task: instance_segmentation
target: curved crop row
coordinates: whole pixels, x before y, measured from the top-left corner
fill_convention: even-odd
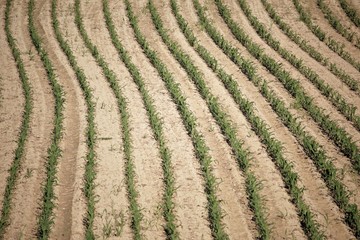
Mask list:
[[[329,7],[325,4],[323,0],[317,0],[317,4],[320,9],[323,13],[325,17],[333,28],[341,35],[345,38],[350,42],[351,42],[355,41],[354,45],[358,48],[360,49],[360,39],[356,34],[355,32],[351,32],[346,28],[343,25],[339,19],[334,15]]]
[[[285,104],[280,98],[276,96],[276,93],[267,86],[267,82],[256,74],[256,69],[252,63],[241,57],[237,49],[231,46],[224,38],[210,23],[205,16],[204,10],[200,5],[198,1],[194,1],[194,4],[201,22],[203,25],[206,31],[213,40],[222,50],[240,69],[259,90],[264,97],[265,97],[282,121],[294,135],[308,156],[313,160],[315,165],[320,173],[330,191],[335,202],[345,214],[345,221],[354,231],[356,236],[359,236],[360,217],[357,205],[349,203],[349,194],[343,184],[338,180],[337,171],[333,164],[329,160],[321,146],[309,133],[305,132],[303,127],[299,120],[293,116],[285,106]],[[216,65],[214,59],[212,65]]]
[[[61,86],[57,80],[53,65],[42,45],[41,39],[37,32],[36,28],[34,24],[33,15],[35,4],[34,0],[30,0],[28,6],[28,15],[29,31],[31,39],[40,57],[47,74],[48,79],[52,88],[55,101],[55,112],[54,127],[51,146],[49,146],[46,169],[47,178],[43,188],[43,200],[41,212],[39,220],[38,236],[42,239],[48,239],[51,230],[51,226],[53,223],[53,209],[55,206],[54,199],[55,201],[54,185],[56,182],[56,176],[58,160],[61,155],[61,150],[59,146],[62,137],[63,123],[63,114],[64,104],[63,91]]]
[[[238,25],[232,20],[229,9],[224,5],[222,4],[221,0],[215,0],[220,14],[238,41],[246,47],[251,54],[279,80],[287,90],[305,110],[309,113],[313,120],[319,124],[324,132],[329,136],[345,155],[351,159],[354,169],[360,174],[360,151],[352,139],[347,132],[325,114],[324,111],[313,103],[313,99],[307,95],[305,91],[301,86],[298,80],[291,77],[290,73],[286,70],[272,58],[264,53],[260,46],[252,41],[250,37],[242,31]]]
[[[249,152],[243,148],[242,141],[237,138],[237,133],[236,128],[232,125],[230,120],[223,110],[216,97],[211,93],[204,80],[200,72],[191,59],[181,48],[175,41],[171,40],[166,30],[163,26],[161,18],[151,0],[149,0],[148,4],[153,22],[157,30],[163,41],[174,57],[183,68],[198,90],[199,93],[206,103],[210,111],[221,130],[226,140],[231,148],[240,168],[240,170],[244,172],[247,192],[249,196],[249,200],[250,208],[254,211],[254,216],[259,218],[255,220],[260,230],[260,234],[264,234],[269,234],[268,224],[264,214],[261,202],[256,203],[253,201],[259,201],[259,196],[256,189],[252,189],[250,183],[257,180],[249,168],[250,164],[250,159]],[[251,103],[247,103],[248,108]],[[262,236],[265,237],[269,237],[266,235]],[[280,146],[274,146],[275,148]]]
[[[336,63],[331,63],[329,60],[313,47],[297,33],[286,23],[282,19],[276,12],[270,3],[266,0],[261,0],[261,1],[265,8],[268,14],[282,31],[294,42],[303,50],[308,53],[311,57],[320,63],[328,68],[331,72],[345,83],[350,89],[355,91],[359,96],[360,92],[359,83],[354,79],[350,76],[344,70],[339,68]]]
[[[131,225],[136,239],[141,239],[141,230],[140,223],[142,219],[141,209],[137,201],[138,195],[135,186],[135,169],[131,153],[132,151],[132,147],[129,123],[129,114],[127,108],[127,104],[117,80],[114,72],[109,69],[108,65],[98,51],[96,46],[92,43],[85,30],[82,19],[80,9],[80,0],[75,0],[75,22],[82,38],[86,46],[89,50],[99,66],[101,67],[102,71],[114,93],[117,100],[118,109],[121,117],[122,134],[123,144],[124,142],[123,150],[125,154],[125,165],[126,183],[129,201],[131,216]],[[95,238],[90,224],[87,230],[88,236],[91,240]]]
[[[324,82],[317,73],[310,68],[304,65],[304,61],[300,58],[291,53],[281,46],[280,42],[273,38],[270,32],[266,30],[265,26],[261,23],[258,20],[252,13],[248,5],[245,0],[238,0],[240,6],[243,11],[251,24],[261,38],[271,47],[276,51],[302,74],[317,87],[320,91],[337,109],[341,113],[345,116],[347,120],[352,121],[356,129],[360,130],[360,116],[355,115],[356,107],[351,104],[348,104],[344,98],[335,90],[330,86]]]
[[[131,5],[128,0],[124,0],[126,5],[127,15],[130,21],[130,24],[134,31],[136,39],[153,66],[156,68],[160,76],[164,82],[167,89],[180,114],[186,130],[191,139],[194,148],[195,154],[200,163],[205,182],[204,187],[208,202],[207,206],[208,210],[208,217],[212,234],[215,239],[227,239],[228,237],[224,230],[222,219],[223,215],[218,198],[216,194],[217,188],[217,181],[212,172],[212,166],[211,168],[212,159],[209,153],[209,148],[207,147],[203,137],[196,127],[196,118],[187,106],[185,97],[182,94],[178,84],[174,80],[173,76],[167,68],[165,64],[160,60],[156,52],[152,50],[139,28],[138,23],[132,9]],[[253,184],[253,188],[258,187],[258,182],[253,178],[249,185]],[[248,167],[248,162],[244,162],[244,167]]]
[[[11,166],[9,170],[9,174],[6,185],[3,202],[1,210],[0,227],[0,239],[3,238],[4,233],[5,229],[8,224],[9,216],[11,208],[11,202],[12,194],[18,175],[18,171],[21,166],[21,161],[24,151],[26,141],[28,136],[30,119],[32,111],[33,106],[31,92],[31,88],[27,74],[21,57],[21,53],[16,44],[16,39],[12,35],[10,28],[10,14],[11,10],[12,0],[6,0],[5,17],[5,29],[7,41],[12,53],[12,55],[15,61],[18,72],[20,78],[25,99],[25,103],[23,112],[22,117],[22,121],[19,136],[17,142],[17,147],[14,154],[14,159]]]
[[[360,27],[360,18],[357,13],[355,9],[354,9],[350,6],[349,5],[346,0],[338,0],[339,3],[342,8],[351,21],[358,27]]]
[[[360,71],[360,62],[356,61],[348,52],[344,50],[344,46],[339,42],[329,36],[326,36],[326,33],[317,25],[312,22],[310,14],[306,12],[299,1],[300,0],[293,0],[293,2],[300,16],[300,20],[304,22],[306,25],[320,41],[324,42],[330,49],[336,53],[345,60],[352,65],[359,71]]]
[[[280,171],[286,186],[288,190],[299,210],[300,219],[303,219],[303,225],[305,225],[306,232],[313,238],[324,238],[318,228],[318,224],[312,219],[312,214],[309,208],[302,199],[302,190],[297,187],[297,174],[292,171],[292,167],[283,156],[283,147],[280,141],[274,138],[270,132],[271,128],[259,117],[254,113],[254,109],[251,102],[244,97],[243,97],[236,81],[220,67],[216,59],[202,46],[199,43],[183,17],[178,12],[175,0],[171,0],[172,10],[176,18],[181,29],[189,43],[197,52],[218,77],[221,81],[248,120],[253,129],[265,145],[268,153],[272,157]],[[266,234],[260,236],[265,239],[270,236]]]
[[[87,112],[86,120],[87,118],[86,139],[87,149],[85,170],[84,181],[84,190],[83,190],[87,203],[87,213],[84,219],[85,228],[86,234],[85,232],[87,240],[93,236],[92,229],[95,213],[95,193],[94,191],[95,185],[94,181],[96,176],[95,167],[96,154],[94,149],[96,142],[96,134],[94,118],[95,118],[95,104],[93,98],[93,94],[85,75],[82,69],[78,65],[74,55],[69,45],[62,35],[57,18],[57,0],[52,0],[51,16],[52,18],[52,25],[59,45],[66,56],[70,65],[74,71],[85,98]]]
[[[153,104],[153,100],[149,94],[139,70],[131,60],[131,58],[121,43],[116,32],[108,5],[108,0],[103,0],[103,10],[106,22],[106,25],[110,34],[112,42],[118,53],[121,60],[122,60],[129,71],[142,96],[143,102],[147,112],[155,140],[158,142],[160,154],[163,162],[162,163],[164,174],[164,181],[165,189],[163,199],[164,203],[163,208],[163,214],[166,222],[164,228],[166,234],[168,239],[179,239],[179,234],[176,228],[174,210],[174,205],[173,198],[175,191],[173,170],[171,166],[171,155],[170,151],[166,145],[164,136],[162,123]]]

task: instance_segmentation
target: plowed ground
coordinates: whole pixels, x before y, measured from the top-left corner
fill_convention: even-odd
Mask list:
[[[360,170],[355,167],[360,161],[360,132],[354,119],[360,114],[357,109],[348,117],[298,68],[294,66],[260,36],[239,4],[244,1],[199,1],[210,23],[238,53],[255,67],[257,76],[264,80],[274,96],[282,100],[290,115],[301,124],[302,133],[294,133],[261,90],[249,77],[208,34],[192,0],[176,1],[177,9],[196,39],[196,45],[191,44],[180,27],[169,0],[151,1],[161,19],[166,34],[188,58],[203,80],[209,95],[205,96],[192,76],[161,36],[159,28],[155,27],[147,0],[118,1],[81,1],[78,7],[73,0],[50,1],[46,0],[35,1],[33,14],[35,29],[52,64],[58,84],[62,87],[64,102],[60,147],[61,151],[56,167],[54,193],[50,198],[54,205],[50,214],[50,230],[46,235],[41,229],[48,174],[49,149],[52,143],[55,123],[55,99],[42,58],[35,47],[28,28],[28,0],[0,0],[0,203],[1,212],[0,239],[34,239],[39,238],[62,239],[172,239],[253,239],[258,238],[281,239],[360,239]],[[360,109],[360,90],[352,89],[331,70],[331,63],[360,85],[360,70],[317,38],[302,20],[292,0],[247,0],[247,5],[255,17],[281,46],[302,61],[302,68],[310,68],[327,85],[339,94],[346,103]],[[243,44],[239,41],[221,16],[216,2],[220,2],[228,7],[233,21],[269,56],[293,78],[299,81],[299,85],[326,118],[334,122],[352,144],[353,152],[340,144],[310,112],[262,62]],[[23,121],[25,98],[18,67],[7,37],[5,16],[9,5],[9,28],[20,54],[31,88],[32,107],[27,135],[18,170],[14,173],[15,185],[7,190]],[[326,35],[337,41],[355,62],[360,62],[360,48],[340,34],[331,26],[315,0],[298,0],[305,10]],[[54,19],[63,38],[70,48],[75,61],[92,93],[95,139],[93,148],[95,165],[89,166],[89,103],[75,67],[61,46],[54,27]],[[168,70],[184,101],[184,108],[176,100],[163,76],[140,43],[129,15],[129,5],[137,20],[138,28],[152,50]],[[305,132],[317,142],[327,162],[337,170],[333,177],[344,189],[346,204],[339,203],[329,175],[303,142]],[[264,2],[269,3],[284,22],[310,46],[321,54],[327,62],[318,61],[287,36],[272,19],[265,8]],[[252,104],[252,115],[248,115],[229,91],[219,75],[219,69],[232,77],[241,96]],[[356,36],[360,36],[360,29],[347,16],[336,0],[325,0],[326,4],[346,28]],[[117,39],[121,44],[143,83],[137,82],[131,68],[123,59],[106,22],[104,6],[108,7]],[[256,179],[257,199],[268,233],[262,233],[256,208],[250,194],[249,173]],[[257,116],[262,121],[273,140],[281,144],[281,151],[272,155],[271,144],[259,131],[250,116]],[[287,179],[286,170],[277,159],[283,159],[296,176],[295,186],[300,191],[298,200]],[[80,13],[83,29],[98,53],[95,57],[76,24],[76,9]],[[201,44],[217,62],[217,69],[211,68],[196,49]],[[248,167],[243,167],[238,149],[242,149],[250,163]],[[354,0],[348,2],[360,17],[360,4]],[[87,184],[91,184],[94,208],[90,207],[91,198],[86,192]],[[312,223],[302,213],[301,205],[307,207]],[[319,238],[311,234],[307,222],[319,232]],[[349,205],[355,208],[355,218],[349,220]],[[96,173],[90,182],[87,177],[89,167]],[[222,121],[227,121],[233,132],[224,130]],[[186,117],[192,115],[195,124],[189,127]],[[7,200],[9,205],[9,215],[4,214]],[[200,148],[196,138],[202,139],[204,148]],[[214,98],[220,108],[212,107]],[[122,97],[126,108],[120,108]],[[136,211],[142,216],[136,221]],[[10,191],[10,198],[5,197],[6,191]],[[110,83],[110,74],[116,83]],[[218,220],[214,215],[219,208]]]

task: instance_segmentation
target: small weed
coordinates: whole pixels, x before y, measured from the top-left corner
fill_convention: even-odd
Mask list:
[[[34,169],[28,168],[26,170],[25,178],[29,178],[32,177],[32,176]]]
[[[111,144],[110,149],[110,151],[116,151],[116,148],[114,144]]]
[[[209,132],[214,132],[215,129],[214,126],[210,126],[209,128]]]
[[[100,108],[102,109],[105,109],[106,105],[103,101]]]
[[[103,230],[103,239],[106,239],[110,237],[113,229],[113,227],[111,223],[111,219],[109,214],[105,209],[104,211],[105,218],[104,221],[106,222],[104,222],[102,230]]]
[[[114,224],[114,234],[115,236],[120,237],[123,231],[123,229],[125,225],[125,214],[124,216],[123,212],[117,213],[114,211],[113,210]]]
[[[35,56],[35,55],[30,48],[27,53],[29,55],[30,61],[33,61]]]
[[[102,229],[102,235],[103,239],[107,239],[113,236],[120,237],[123,231],[126,222],[124,213],[122,211],[118,212],[113,208],[113,202],[112,204],[112,208],[111,213],[106,210],[106,209],[103,211],[102,218],[104,221]]]

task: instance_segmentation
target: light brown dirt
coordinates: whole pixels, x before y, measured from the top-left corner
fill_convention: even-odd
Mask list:
[[[354,0],[349,0],[349,2],[348,2],[350,5],[351,6],[356,10],[358,15],[359,15],[360,9],[360,3],[358,1]]]
[[[74,22],[74,1],[58,1],[58,14],[61,31],[68,42],[93,91],[96,103],[95,120],[97,133],[95,193],[97,197],[94,231],[97,238],[122,239],[133,239],[125,180],[124,160],[121,121],[115,97],[105,77],[83,42]],[[124,1],[109,1],[109,5],[118,36],[140,72],[162,122],[167,146],[170,150],[176,190],[174,197],[176,222],[181,239],[212,239],[208,218],[207,202],[200,165],[194,153],[194,148],[182,122],[181,118],[162,80],[137,43],[127,17]],[[35,24],[65,92],[64,132],[60,146],[63,151],[58,167],[58,183],[55,188],[57,198],[52,229],[49,239],[80,239],[85,238],[83,220],[86,213],[86,201],[82,190],[84,186],[84,166],[86,162],[86,109],[83,95],[73,71],[58,44],[53,32],[50,13],[51,1],[36,1]],[[11,16],[11,28],[21,51],[33,90],[34,106],[30,129],[22,164],[12,201],[12,209],[9,226],[6,230],[5,239],[35,239],[41,204],[42,185],[45,181],[45,163],[53,127],[54,101],[44,68],[31,42],[27,27],[27,1],[14,0]],[[141,233],[145,239],[165,239],[163,211],[163,172],[157,143],[154,139],[142,98],[131,76],[112,45],[102,12],[102,1],[81,1],[81,12],[87,33],[115,74],[127,101],[136,175],[136,188],[139,193],[138,201],[143,215]],[[239,169],[229,146],[204,101],[187,75],[168,50],[154,28],[146,5],[148,0],[132,1],[133,9],[139,20],[139,26],[149,43],[172,73],[186,99],[189,108],[197,118],[197,127],[210,150],[213,172],[218,181],[217,195],[224,214],[223,222],[230,239],[255,239],[258,234],[248,202],[243,174]],[[293,169],[299,176],[299,186],[304,188],[304,199],[311,209],[328,239],[354,239],[354,235],[345,224],[343,213],[338,209],[318,171],[297,140],[282,123],[258,90],[211,40],[200,25],[191,0],[177,1],[181,12],[199,40],[216,58],[225,71],[233,76],[244,96],[254,103],[255,113],[268,124],[274,137],[284,145],[284,157],[293,164]],[[188,43],[178,27],[168,1],[153,1],[158,10],[171,38],[179,43],[202,73],[209,89],[218,99],[223,109],[228,115],[252,157],[252,170],[263,187],[260,193],[263,200],[267,218],[271,224],[273,239],[306,238],[300,224],[296,209],[291,200],[277,169],[250,125],[216,75],[211,71]],[[7,44],[4,29],[4,12],[5,0],[0,2],[0,46],[2,50],[0,61],[0,202],[6,185],[7,170],[13,159],[23,109],[24,99],[15,63]],[[242,54],[256,65],[258,74],[268,81],[270,86],[285,102],[291,113],[303,123],[304,130],[310,133],[323,147],[327,155],[338,169],[341,181],[351,193],[350,201],[360,206],[360,175],[353,170],[350,162],[303,109],[298,107],[279,81],[272,75],[238,43],[220,17],[213,2],[203,0],[213,24]],[[294,68],[263,42],[248,22],[236,1],[222,0],[231,8],[233,17],[258,44],[297,78],[316,103],[353,137],[359,147],[360,133],[323,97],[319,91]],[[260,1],[247,1],[256,17],[271,31],[272,36],[280,41],[281,45],[299,57],[350,103],[360,108],[360,97],[355,94],[325,67],[311,58],[281,32],[268,16]],[[360,73],[316,38],[301,21],[292,3],[281,0],[268,0],[286,22],[310,44],[355,79],[360,79]],[[337,40],[345,43],[345,48],[359,61],[360,51],[333,30],[314,2],[301,1],[313,16],[313,20]],[[329,6],[342,22],[353,31],[360,31],[346,16],[336,0],[326,0]],[[120,236],[116,236],[115,220],[124,220]],[[358,1],[348,0],[350,4],[359,10]],[[113,228],[110,235],[105,237],[106,226]]]

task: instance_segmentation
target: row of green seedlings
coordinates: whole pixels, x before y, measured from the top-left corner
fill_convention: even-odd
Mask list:
[[[338,33],[352,43],[354,42],[354,46],[360,49],[360,39],[355,32],[348,30],[341,22],[333,13],[326,3],[325,4],[323,0],[317,0],[317,4],[320,9],[329,23],[336,31]]]
[[[356,144],[348,133],[334,121],[330,119],[328,115],[325,114],[323,109],[320,108],[314,103],[312,98],[308,96],[298,80],[292,78],[290,73],[284,69],[281,65],[268,55],[264,53],[263,49],[258,44],[254,43],[248,35],[232,20],[229,9],[223,4],[221,0],[215,0],[219,12],[233,34],[240,43],[245,46],[250,53],[272,74],[279,80],[291,95],[295,98],[297,103],[307,111],[313,119],[316,122],[320,125],[322,129],[329,137],[339,147],[343,154],[350,158],[353,166],[356,171],[360,174],[360,151]]]
[[[344,49],[344,44],[341,43],[337,41],[331,37],[326,35],[326,33],[317,25],[311,20],[311,16],[303,7],[299,1],[300,0],[293,0],[294,5],[300,16],[300,20],[304,22],[306,25],[311,31],[318,39],[326,44],[330,49],[336,53],[346,61],[349,63],[359,71],[360,71],[360,62],[359,62],[351,56],[351,54]]]
[[[244,97],[239,89],[237,82],[219,66],[218,62],[204,47],[200,45],[186,21],[180,14],[175,0],[171,0],[171,4],[172,10],[177,20],[178,24],[189,43],[196,51],[200,56],[219,78],[251,125],[252,128],[266,146],[266,150],[275,163],[281,174],[286,187],[293,202],[297,207],[299,214],[299,218],[306,234],[313,239],[324,239],[323,233],[319,229],[319,224],[313,219],[313,215],[308,206],[303,199],[303,189],[299,188],[297,183],[298,175],[293,171],[292,166],[288,162],[283,155],[283,147],[282,143],[273,137],[269,126],[259,117],[256,114],[252,103]],[[269,238],[265,231],[265,234],[260,236],[265,239]]]
[[[360,130],[360,116],[355,115],[356,107],[351,104],[348,104],[344,98],[335,90],[330,86],[324,82],[317,73],[310,68],[305,65],[303,60],[297,57],[293,54],[289,52],[281,46],[280,42],[273,38],[270,32],[266,30],[266,27],[253,15],[251,10],[245,0],[238,0],[240,6],[243,11],[251,24],[254,28],[260,37],[271,47],[276,51],[285,59],[295,67],[301,73],[317,87],[320,91],[337,109],[341,113],[345,116],[347,120],[352,121],[356,129]],[[242,35],[245,35],[244,31],[238,28]],[[235,24],[232,20],[230,24]]]
[[[16,181],[17,181],[19,171],[21,167],[21,162],[24,151],[26,141],[28,136],[30,119],[32,111],[33,106],[33,102],[31,92],[31,88],[28,76],[25,69],[24,64],[21,57],[21,53],[19,49],[16,44],[16,40],[13,36],[10,27],[11,22],[10,18],[11,10],[12,0],[6,0],[5,17],[5,29],[7,41],[12,53],[12,55],[15,61],[20,80],[21,80],[23,93],[25,98],[25,102],[19,136],[17,142],[17,147],[15,151],[14,159],[9,170],[8,169],[9,174],[6,185],[4,195],[1,212],[0,225],[0,239],[2,239],[6,228],[9,223],[9,217],[11,209],[11,203],[12,195]]]
[[[274,39],[269,31],[267,31],[265,26],[252,14],[251,10],[245,0],[239,0],[238,2],[249,21],[256,31],[261,38],[271,47],[276,51],[285,59],[289,62],[296,68],[319,89],[322,94],[327,97],[327,98],[346,118],[348,120],[353,122],[355,127],[360,131],[360,116],[355,115],[356,107],[351,104],[348,104],[344,98],[335,90],[325,83],[323,79],[321,79],[319,75],[310,68],[304,65],[304,61],[289,52],[285,49],[281,47],[280,42]]]
[[[129,71],[142,96],[143,102],[147,112],[155,140],[158,142],[159,149],[162,160],[162,166],[164,174],[164,182],[165,190],[163,196],[163,215],[166,222],[164,226],[164,230],[168,239],[179,239],[179,234],[175,222],[176,220],[174,212],[174,204],[173,199],[175,192],[175,180],[171,162],[171,155],[170,151],[166,145],[164,136],[162,123],[153,103],[154,102],[149,93],[139,70],[131,60],[131,58],[126,50],[120,41],[113,22],[111,16],[108,4],[108,0],[103,0],[103,12],[105,17],[106,25],[110,35],[112,42],[118,53],[121,60],[122,60]]]
[[[125,156],[125,168],[126,182],[131,218],[131,226],[134,232],[135,239],[141,239],[141,221],[143,217],[141,211],[140,207],[137,201],[139,195],[136,189],[135,182],[135,168],[132,153],[132,143],[129,124],[129,114],[127,108],[127,103],[124,97],[115,74],[108,66],[104,59],[100,54],[96,46],[91,41],[84,27],[80,7],[80,0],[75,0],[75,23],[82,38],[86,46],[102,70],[104,75],[113,91],[114,94],[117,100],[118,109],[120,114],[122,131],[123,149]],[[87,239],[94,239],[95,237],[93,231],[92,225],[88,225],[86,231]]]
[[[357,13],[355,9],[350,6],[346,0],[338,0],[339,3],[342,8],[351,21],[358,27],[360,27],[360,18]]]
[[[232,47],[230,43],[211,25],[210,21],[206,18],[204,10],[200,5],[198,1],[194,1],[195,7],[200,20],[206,31],[213,40],[219,47],[239,68],[247,77],[259,90],[269,103],[284,124],[293,133],[297,140],[303,148],[306,154],[313,160],[315,165],[320,173],[330,191],[335,202],[345,214],[345,220],[358,238],[360,235],[360,216],[357,206],[349,201],[350,195],[344,185],[339,180],[337,170],[327,156],[321,145],[317,142],[315,138],[305,131],[304,128],[297,118],[292,115],[284,103],[268,85],[266,81],[257,75],[256,68],[252,62],[245,59],[241,56],[236,48]],[[213,58],[209,62],[211,66],[217,66],[217,62]],[[231,84],[235,86],[235,82],[229,78],[229,87],[231,90]],[[205,53],[204,58],[205,60],[207,54]]]
[[[251,182],[256,180],[254,175],[250,170],[250,165],[249,160],[250,156],[248,151],[243,149],[243,142],[237,138],[237,134],[236,127],[231,122],[231,121],[227,115],[222,109],[222,107],[215,96],[211,93],[209,88],[207,87],[203,76],[192,60],[181,48],[179,44],[172,40],[171,40],[155,7],[151,0],[149,0],[149,8],[154,25],[162,39],[174,57],[187,73],[189,78],[192,80],[201,96],[207,104],[210,111],[216,121],[229,145],[232,149],[234,156],[235,156],[241,171],[243,171],[246,178],[246,182]],[[246,187],[250,198],[249,204],[251,209],[254,213],[255,219],[259,232],[260,237],[267,239],[270,237],[270,229],[263,211],[263,207],[261,206],[261,202],[256,202],[259,198],[259,194],[257,193],[253,195],[254,190],[248,184]],[[276,145],[272,146],[274,151],[280,150],[280,146]],[[251,111],[251,103],[247,103],[247,111]],[[289,181],[296,179],[296,175],[289,176]]]
[[[35,4],[34,0],[30,0],[28,4],[28,27],[31,39],[40,57],[47,74],[48,79],[52,88],[53,93],[55,100],[55,114],[53,134],[51,142],[51,145],[48,150],[48,154],[46,166],[46,174],[47,176],[46,181],[43,187],[43,192],[42,207],[38,222],[38,237],[42,239],[48,239],[51,229],[51,227],[54,221],[53,210],[55,206],[55,199],[54,186],[56,182],[57,165],[61,154],[61,150],[59,145],[62,137],[63,123],[63,117],[64,103],[63,90],[60,84],[58,83],[56,74],[52,63],[46,51],[43,47],[41,39],[36,29],[34,22],[34,12]]]
[[[279,14],[275,11],[271,4],[266,0],[261,0],[264,7],[268,14],[282,31],[294,42],[303,50],[308,53],[311,57],[320,63],[328,68],[331,72],[345,83],[351,90],[356,91],[357,94],[360,95],[360,90],[359,83],[354,79],[346,73],[346,71],[338,67],[336,63],[331,63],[328,58],[326,58],[323,54],[318,51],[305,40],[301,38],[301,36],[292,29],[287,23],[283,21]]]
[[[209,149],[206,145],[205,140],[197,128],[196,118],[187,106],[186,99],[182,94],[179,86],[175,81],[173,76],[167,68],[165,64],[160,60],[156,52],[150,48],[149,43],[147,42],[140,29],[136,18],[133,12],[132,7],[128,0],[124,0],[126,5],[127,14],[130,24],[134,31],[136,39],[153,66],[156,68],[179,112],[186,130],[191,139],[194,148],[195,154],[200,163],[204,180],[204,190],[208,201],[207,205],[209,222],[212,234],[215,239],[228,239],[228,235],[225,233],[223,223],[222,224],[223,213],[220,206],[220,201],[216,195],[218,183],[212,172],[212,159],[209,153]],[[259,183],[249,171],[246,178],[247,191],[251,191],[253,194],[250,201],[252,201],[254,206],[261,207],[260,198],[258,194],[259,188]],[[240,149],[241,144],[239,143],[236,156],[241,156],[243,168],[247,169],[249,167],[248,156],[247,158],[248,152]],[[235,140],[235,136],[232,136],[231,140]],[[262,216],[264,214],[259,212]]]
[[[52,0],[51,13],[52,21],[52,25],[59,45],[66,56],[70,65],[74,71],[79,84],[85,98],[87,113],[86,118],[87,122],[86,135],[86,141],[87,149],[84,179],[84,187],[83,191],[87,204],[86,216],[84,217],[84,221],[86,232],[86,239],[91,239],[92,234],[91,230],[93,225],[95,213],[95,185],[94,181],[96,177],[95,165],[96,159],[95,147],[96,141],[96,131],[94,117],[95,119],[95,104],[92,90],[87,80],[83,70],[79,66],[68,42],[64,39],[59,26],[59,22],[57,18],[57,0]]]

